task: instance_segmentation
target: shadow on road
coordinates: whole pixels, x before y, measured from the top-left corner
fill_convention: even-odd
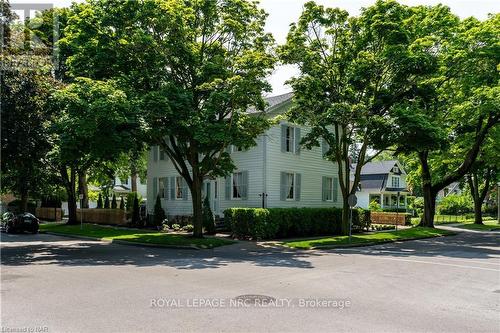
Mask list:
[[[341,256],[350,254],[401,257],[430,257],[474,259],[500,258],[500,240],[497,233],[464,233],[454,236],[396,243],[368,247],[344,249],[304,251],[275,247],[261,246],[252,242],[243,242],[210,250],[181,250],[118,245],[101,242],[80,240],[48,235],[2,235],[1,264],[7,266],[42,265],[76,266],[127,265],[139,267],[162,266],[184,269],[212,269],[226,266],[232,263],[249,263],[262,267],[283,267],[305,269],[313,268],[311,261],[312,257],[336,254]]]
[[[2,235],[1,264],[7,266],[43,265],[78,266],[121,265],[130,265],[139,267],[158,266],[168,266],[180,269],[196,269],[217,268],[225,266],[231,263],[250,262],[257,266],[289,267],[306,269],[314,267],[306,259],[318,254],[313,254],[284,249],[280,247],[261,247],[251,242],[243,242],[211,250],[182,250],[120,245],[94,241],[87,241],[47,235]]]

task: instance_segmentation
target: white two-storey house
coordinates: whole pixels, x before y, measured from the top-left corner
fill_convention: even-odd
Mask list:
[[[276,207],[324,207],[341,206],[341,195],[339,190],[337,165],[323,157],[323,151],[327,147],[318,147],[308,150],[300,147],[299,142],[309,128],[282,121],[277,125],[272,127],[257,139],[257,145],[246,151],[229,147],[236,168],[230,176],[213,179],[206,179],[204,186],[204,195],[208,196],[210,204],[215,215],[222,216],[224,210],[233,207],[271,208]],[[192,206],[189,190],[184,180],[177,172],[165,153],[156,145],[150,149],[148,164],[148,200],[148,210],[152,213],[157,195],[161,198],[162,206],[166,211],[168,216],[192,215]],[[265,113],[271,117],[284,113],[290,107],[292,93],[267,98],[268,107]]]

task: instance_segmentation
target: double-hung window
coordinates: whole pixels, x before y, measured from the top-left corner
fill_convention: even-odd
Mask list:
[[[232,176],[232,199],[241,199],[242,197],[242,188],[243,176],[242,172],[234,172]]]
[[[300,200],[300,191],[301,175],[297,173],[291,172],[281,172],[281,194],[280,196],[282,201],[289,201],[296,200],[296,201]]]
[[[183,199],[184,197],[184,192],[183,179],[181,176],[177,176],[176,178],[175,176],[175,199]]]
[[[285,137],[285,151],[288,152],[294,152],[295,146],[295,132],[294,134],[295,128],[290,126],[286,126]]]
[[[392,186],[390,187],[395,188],[399,188],[400,186],[400,181],[399,183],[400,178],[396,176],[393,176],[392,179],[391,184]]]
[[[158,193],[161,199],[162,198],[167,198],[167,186],[168,178],[166,177],[161,177],[163,178],[159,178],[159,189]]]

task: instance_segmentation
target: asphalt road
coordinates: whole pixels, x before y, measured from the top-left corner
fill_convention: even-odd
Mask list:
[[[1,251],[1,332],[12,332],[16,329],[36,329],[40,332],[335,332],[500,332],[500,233],[480,233],[464,232],[457,236],[352,249],[320,251],[294,251],[243,243],[206,251],[161,249],[117,245],[45,235],[2,235]]]

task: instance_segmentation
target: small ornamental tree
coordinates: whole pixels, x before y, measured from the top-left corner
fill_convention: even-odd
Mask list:
[[[112,209],[116,209],[117,207],[116,195],[113,193],[112,199],[111,206]]]
[[[161,203],[160,197],[161,196],[157,195],[154,207],[154,226],[161,226],[163,222],[166,218],[166,215],[164,209],[162,208]]]
[[[210,235],[214,235],[216,233],[215,226],[215,222],[214,215],[210,207],[208,197],[205,197],[203,204],[203,226],[206,234]]]
[[[97,208],[99,209],[103,208],[103,204],[102,195],[103,194],[99,193],[97,203]]]
[[[132,223],[133,225],[137,225],[140,223],[139,204],[139,200],[136,194],[134,197],[133,204],[132,219]]]
[[[104,207],[105,209],[109,209],[110,207],[109,195],[107,194],[106,193],[104,203]]]
[[[125,210],[125,204],[124,199],[122,196],[120,199],[120,204],[119,209],[121,210]]]

